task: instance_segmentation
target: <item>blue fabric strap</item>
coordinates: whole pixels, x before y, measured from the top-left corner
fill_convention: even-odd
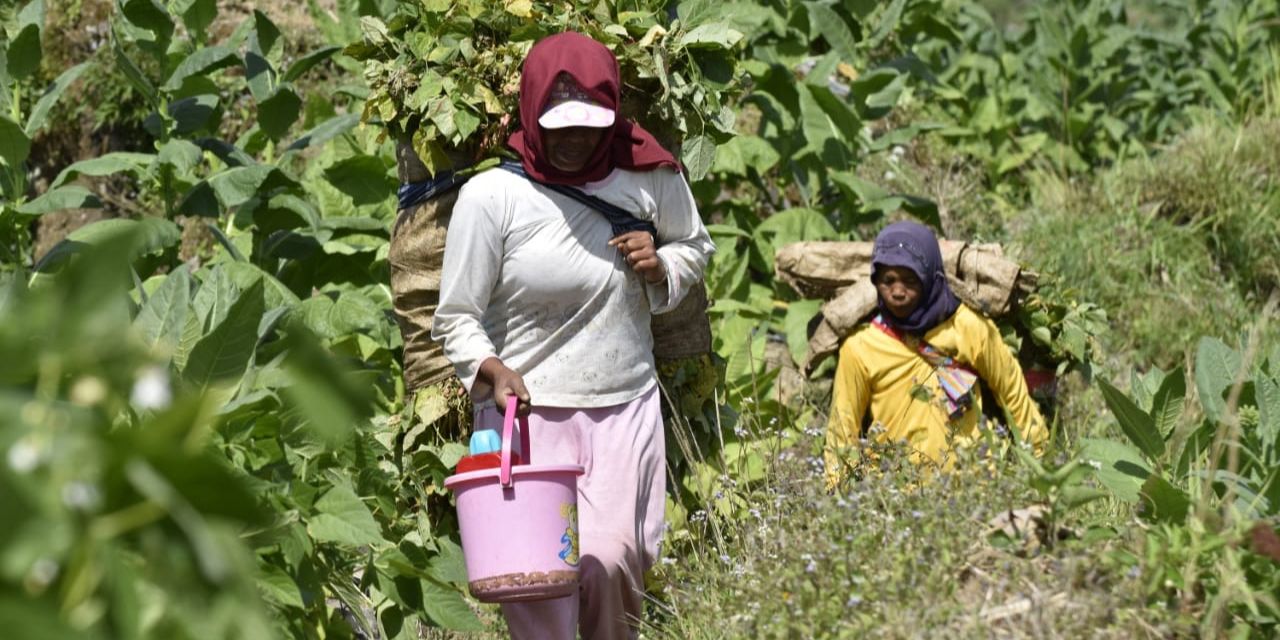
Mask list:
[[[432,199],[454,188],[460,187],[468,178],[451,171],[442,171],[429,180],[401,185],[397,192],[400,209],[407,209]]]
[[[549,184],[537,181],[529,177],[519,162],[504,159],[499,166],[502,169],[522,177],[575,200],[601,213],[610,224],[614,236],[633,231],[644,231],[649,233],[657,244],[657,228],[652,222],[639,219],[620,207],[568,185]],[[405,210],[432,199],[464,184],[470,176],[451,171],[444,171],[425,181],[403,184],[398,188],[399,209]]]
[[[656,247],[658,243],[656,226],[652,222],[639,219],[620,207],[568,185],[549,184],[537,181],[529,177],[520,163],[503,159],[500,165],[502,169],[521,176],[556,192],[571,198],[594,209],[603,215],[610,224],[614,236],[633,231],[646,231],[653,237]]]

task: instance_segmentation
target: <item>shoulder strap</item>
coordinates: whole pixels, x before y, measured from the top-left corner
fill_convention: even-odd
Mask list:
[[[399,208],[403,210],[433,199],[465,183],[469,176],[452,171],[442,171],[425,181],[403,184],[399,188],[397,192]]]
[[[504,159],[499,166],[502,169],[530,180],[560,194],[571,198],[601,213],[611,225],[614,237],[630,231],[646,231],[657,241],[657,228],[652,222],[638,219],[634,215],[618,206],[571,186],[545,183],[534,179],[527,175],[522,165],[518,162]]]
[[[937,349],[922,339],[917,340],[914,347],[893,327],[884,320],[881,314],[876,314],[872,320],[873,326],[912,349],[932,366],[937,367],[947,367],[958,368],[973,373],[977,373],[974,369]]]

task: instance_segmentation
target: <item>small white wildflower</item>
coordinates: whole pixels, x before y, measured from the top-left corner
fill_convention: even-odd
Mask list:
[[[891,181],[896,178],[896,174],[892,171],[886,171],[883,176],[884,181]]]
[[[52,583],[59,573],[60,568],[57,562],[49,558],[39,558],[32,566],[28,575],[28,579],[36,589],[42,589]]]
[[[154,366],[144,370],[135,382],[130,395],[130,402],[139,409],[165,409],[172,403],[172,392],[167,371],[163,367]]]
[[[730,564],[731,560],[730,556],[726,554],[719,555],[719,559],[722,563],[726,564]]]
[[[862,598],[856,595],[851,595],[846,602],[846,607],[855,607],[859,605],[863,602]]]
[[[69,398],[72,403],[82,406],[93,406],[105,399],[108,391],[106,386],[102,380],[95,376],[86,376],[76,380],[69,393]]]
[[[98,488],[89,482],[68,482],[63,488],[61,494],[62,500],[65,505],[72,509],[86,511],[96,508],[100,502],[101,494]]]
[[[906,150],[904,146],[900,145],[894,145],[890,151],[890,155],[894,158],[900,158],[905,154]]]
[[[664,565],[673,565],[677,562],[675,558],[669,557],[663,557],[660,562]]]
[[[24,439],[15,443],[10,447],[7,457],[10,468],[16,472],[24,474],[33,471],[38,465],[40,461],[40,452],[35,445]]]
[[[1102,470],[1103,466],[1101,462],[1096,460],[1087,460],[1086,464],[1096,470]]]

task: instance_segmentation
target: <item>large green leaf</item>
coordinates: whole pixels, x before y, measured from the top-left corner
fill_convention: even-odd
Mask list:
[[[383,202],[394,196],[397,182],[388,173],[388,169],[382,158],[370,155],[355,155],[339,161],[326,169],[324,175],[335,187],[352,198],[353,202],[356,206]]]
[[[156,160],[157,165],[170,167],[180,176],[184,176],[193,172],[199,165],[202,160],[202,151],[196,144],[184,139],[176,138],[168,141],[159,149]]]
[[[281,78],[281,82],[292,82],[300,77],[313,67],[323,62],[334,55],[342,49],[338,46],[327,46],[316,50],[298,59],[291,64]]]
[[[800,126],[806,142],[801,153],[811,153],[828,163],[829,168],[845,169],[853,159],[852,150],[841,142],[839,130],[814,97],[811,91],[800,89],[798,93],[801,119]]]
[[[217,129],[218,122],[214,119],[218,112],[219,96],[211,94],[202,94],[176,100],[170,103],[168,111],[174,122],[174,133],[181,135],[187,135],[204,130],[213,130]]]
[[[1176,524],[1184,522],[1190,507],[1190,500],[1184,491],[1174,486],[1162,477],[1153,474],[1146,481],[1141,488],[1142,508],[1141,515],[1146,519],[1157,522],[1164,522]]]
[[[222,322],[226,317],[231,306],[235,301],[241,287],[237,287],[227,272],[226,265],[218,265],[210,269],[196,273],[201,282],[192,303],[197,318],[202,329],[200,337]]]
[[[192,34],[202,41],[204,32],[212,23],[217,15],[217,9],[216,0],[181,0],[175,4],[174,10],[180,13],[183,22],[187,29],[188,33]]]
[[[681,151],[681,160],[687,170],[689,179],[693,181],[699,180],[707,174],[713,163],[717,152],[715,142],[709,136],[695,136],[685,141]]]
[[[823,303],[821,300],[801,300],[789,303],[784,321],[787,343],[793,359],[795,363],[803,363],[808,351],[808,326],[818,313]]]
[[[87,62],[78,64],[64,71],[37,101],[27,119],[25,132],[28,137],[33,137],[43,126],[47,119],[49,113],[53,106],[71,84],[77,80],[91,65]]]
[[[707,48],[730,49],[743,39],[744,34],[723,23],[713,23],[697,26],[682,34],[677,41],[680,46],[691,48]]]
[[[97,196],[85,188],[73,185],[56,188],[48,191],[35,199],[23,204],[17,208],[18,213],[30,216],[38,216],[55,211],[74,208],[95,208],[100,207],[101,203]]]
[[[113,21],[112,26],[111,48],[118,67],[124,74],[129,83],[154,107],[158,107],[158,94],[154,85],[124,49],[122,40]]]
[[[17,33],[8,43],[6,70],[10,78],[21,81],[38,69],[42,58],[41,35],[44,22],[44,0],[34,0],[25,5],[18,15]]]
[[[1151,475],[1151,470],[1138,451],[1122,443],[1111,440],[1084,438],[1081,442],[1080,458],[1094,468],[1097,479],[1119,498],[1131,503],[1138,503],[1142,486]]]
[[[253,355],[258,339],[258,328],[264,312],[263,284],[259,281],[242,293],[229,309],[226,317],[212,331],[197,342],[187,360],[182,376],[194,386],[203,388],[218,382],[236,380],[243,374]]]
[[[175,223],[162,218],[151,217],[137,220],[125,219],[115,219],[101,220],[77,229],[56,245],[34,265],[34,271],[46,271],[59,267],[74,255],[90,246],[99,246],[118,241],[127,236],[130,238],[124,254],[116,256],[124,263],[131,262],[142,256],[169,248],[177,244],[181,237],[181,231]]]
[[[174,25],[165,7],[156,0],[124,0],[121,5],[124,16],[134,25],[154,33],[162,49],[166,46],[174,30]]]
[[[207,181],[222,206],[229,209],[241,205],[261,192],[270,191],[277,187],[297,185],[276,167],[269,165],[255,165],[243,167],[235,167],[219,173]]]
[[[293,89],[287,86],[280,86],[268,97],[260,102],[258,106],[259,125],[266,134],[274,140],[278,140],[285,135],[301,113],[302,101]]]
[[[314,145],[319,145],[344,133],[355,127],[359,122],[359,114],[343,114],[332,118],[318,125],[288,146],[287,150],[299,150]]]
[[[278,604],[286,607],[305,608],[305,603],[297,583],[291,576],[278,566],[267,564],[260,564],[257,582],[259,587],[266,596]]]
[[[840,54],[841,58],[846,62],[852,63],[858,59],[857,50],[857,38],[846,21],[841,15],[828,5],[816,2],[806,2],[810,23],[810,31],[820,33],[831,48]]]
[[[142,177],[157,156],[151,154],[131,152],[112,152],[101,156],[75,162],[62,170],[51,184],[51,188],[55,188],[75,179],[80,176],[102,176],[120,173],[127,173],[136,178]]]
[[[846,103],[839,98],[826,86],[815,86],[807,83],[802,90],[809,92],[814,100],[836,128],[845,142],[849,144],[855,144],[860,135],[861,123],[856,113],[852,111]]]
[[[299,297],[275,277],[253,264],[238,261],[221,264],[220,268],[226,278],[238,289],[247,289],[256,282],[261,281],[264,286],[265,309],[269,311],[282,307],[292,307],[300,303]]]
[[[786,245],[802,241],[835,239],[836,235],[835,229],[827,218],[814,209],[797,208],[778,212],[772,215],[756,227],[753,236],[759,250],[765,259],[768,271],[772,273],[777,250]]]
[[[1195,379],[1200,403],[1206,415],[1215,422],[1219,422],[1223,419],[1226,407],[1224,391],[1233,385],[1242,365],[1240,355],[1217,338],[1203,337],[1198,344],[1195,366]]]
[[[455,589],[439,585],[430,580],[421,580],[423,598],[422,606],[429,619],[444,628],[461,631],[483,631],[483,626],[461,593]]]
[[[714,162],[710,170],[715,173],[727,173],[740,176],[749,176],[748,171],[753,169],[759,174],[765,174],[780,162],[781,156],[768,141],[758,136],[750,135],[738,135],[717,148]]]
[[[176,350],[182,339],[182,335],[190,313],[191,287],[192,281],[188,267],[183,265],[167,276],[164,281],[148,298],[135,319],[134,324],[147,346],[152,348],[161,347],[167,351]]]
[[[1104,379],[1098,378],[1098,384],[1108,406],[1117,419],[1123,432],[1151,461],[1158,461],[1165,451],[1165,443],[1161,434],[1157,431],[1150,415],[1144,412],[1126,396]]]
[[[1165,440],[1173,434],[1182,417],[1184,401],[1186,391],[1185,376],[1180,367],[1165,376],[1153,397],[1150,414],[1155,429]]]
[[[239,60],[234,49],[225,45],[218,45],[199,49],[186,57],[170,75],[162,87],[166,91],[177,91],[189,77],[206,75],[215,70],[236,64]]]
[[[11,169],[19,168],[29,155],[31,144],[31,140],[17,123],[5,116],[0,116],[0,159]]]
[[[336,300],[327,295],[316,295],[302,302],[295,317],[322,338],[336,338],[373,327],[384,321],[383,311],[377,304],[358,292],[348,292],[335,296]]]
[[[308,531],[316,541],[353,545],[376,545],[384,542],[380,527],[367,507],[348,485],[336,484],[314,504],[317,513],[308,519]]]
[[[907,0],[893,0],[884,10],[881,14],[879,20],[867,41],[866,46],[871,49],[878,48],[892,33],[897,32]]]

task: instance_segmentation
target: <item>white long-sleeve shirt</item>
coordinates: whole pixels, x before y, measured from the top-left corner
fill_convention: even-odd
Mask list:
[[[627,264],[618,248],[607,246],[613,231],[602,213],[506,170],[493,169],[474,176],[461,190],[448,229],[439,302],[433,321],[432,338],[443,342],[445,352],[475,402],[487,405],[492,387],[476,379],[481,362],[494,356],[522,375],[534,406],[569,407],[602,407],[624,403],[641,396],[657,382],[649,326],[651,314],[672,310],[700,279],[714,246],[700,218],[688,186],[681,175],[669,169],[640,172],[617,169],[602,180],[579,188],[655,224],[658,234],[658,256],[666,268],[667,280],[650,285]]]

